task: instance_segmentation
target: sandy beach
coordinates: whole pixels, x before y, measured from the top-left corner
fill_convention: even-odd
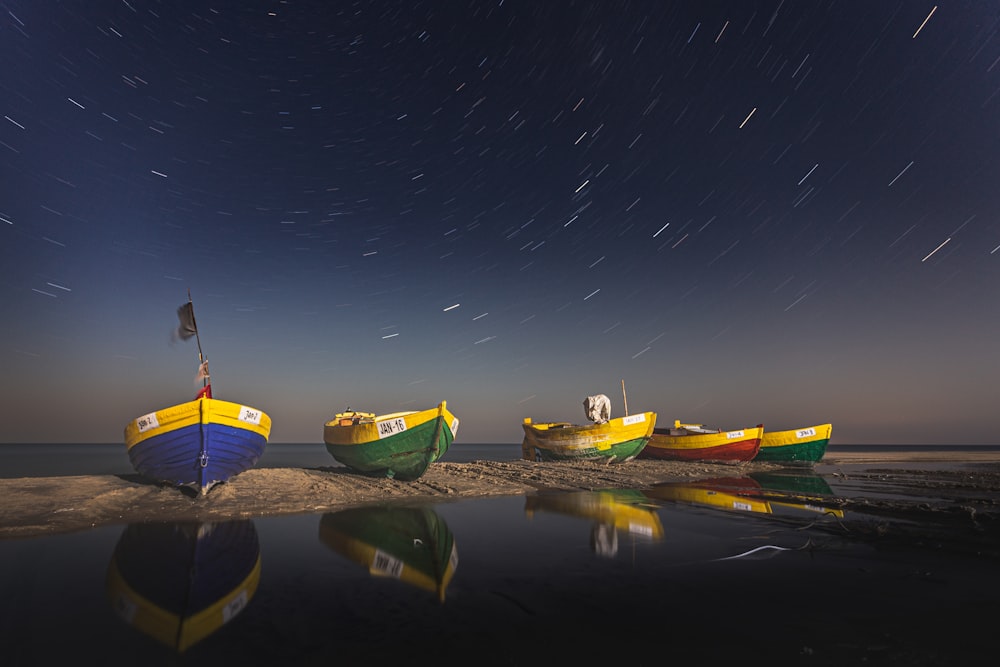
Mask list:
[[[223,520],[330,511],[356,505],[454,500],[484,496],[523,495],[542,490],[589,490],[615,488],[647,489],[664,482],[744,475],[750,472],[781,468],[768,462],[735,464],[638,460],[620,464],[477,460],[467,463],[436,462],[420,480],[407,482],[356,475],[341,467],[252,469],[241,474],[199,499],[180,490],[131,475],[37,477],[0,480],[0,539],[28,537],[89,529],[96,526],[154,520]],[[859,492],[830,500],[841,508],[858,507],[896,517],[934,513],[939,518],[951,514],[959,521],[975,520],[995,527],[1000,509],[1000,452],[884,452],[828,454],[815,469],[854,486]],[[866,497],[865,490],[888,486],[892,486],[894,499]],[[935,504],[927,504],[927,490],[933,489]],[[906,466],[918,463],[921,471]]]

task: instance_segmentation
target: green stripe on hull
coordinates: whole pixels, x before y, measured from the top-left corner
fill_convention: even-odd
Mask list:
[[[439,417],[385,439],[359,444],[344,445],[326,444],[327,450],[339,462],[355,471],[371,475],[390,477],[404,481],[411,481],[420,477],[431,463],[441,457],[448,449],[452,440],[451,430],[443,423],[443,419]]]
[[[623,462],[635,458],[648,442],[648,438],[638,438],[613,445],[607,449],[592,448],[572,450],[561,450],[555,451],[535,446],[536,460],[545,461],[603,460],[610,459],[616,462]]]
[[[814,441],[796,444],[776,446],[766,446],[762,445],[753,461],[778,462],[818,462],[825,453],[829,439],[821,439]]]

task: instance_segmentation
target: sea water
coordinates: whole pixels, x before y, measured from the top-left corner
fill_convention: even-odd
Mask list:
[[[124,444],[0,444],[0,478],[39,477],[50,476],[130,474],[134,473]],[[326,449],[324,444],[272,444],[267,445],[256,467],[271,468],[288,467],[305,468],[336,467],[340,465]],[[520,444],[455,444],[449,448],[442,460],[450,462],[468,462],[479,459],[506,461],[519,459],[521,455]]]

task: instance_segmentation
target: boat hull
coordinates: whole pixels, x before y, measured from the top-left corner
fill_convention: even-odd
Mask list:
[[[448,409],[446,400],[429,410],[401,412],[378,416],[362,423],[343,423],[339,417],[329,421],[324,425],[324,441],[327,449],[334,459],[355,472],[376,476],[383,476],[404,481],[412,481],[422,476],[430,464],[438,460],[447,452],[457,433],[459,421]]]
[[[768,462],[785,462],[814,463],[820,461],[824,455],[832,433],[832,424],[822,424],[787,431],[765,432],[762,439],[760,449],[754,460]]]
[[[672,434],[672,431],[683,430],[667,428],[655,429],[646,448],[640,454],[640,458],[667,460],[745,462],[753,460],[758,454],[764,432],[763,425],[755,427],[715,433],[698,433]]]
[[[264,450],[271,428],[270,417],[258,409],[217,399],[200,398],[141,416],[131,421],[125,428],[124,438],[130,460],[135,470],[144,477],[187,488],[204,495],[214,486],[256,465]]]
[[[622,462],[635,459],[646,446],[655,426],[656,414],[652,412],[643,412],[612,419],[604,423],[584,425],[574,425],[566,423],[534,423],[527,417],[523,424],[522,459],[544,461],[599,460],[611,462]]]

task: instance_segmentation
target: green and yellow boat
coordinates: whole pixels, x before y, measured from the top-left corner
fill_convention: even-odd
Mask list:
[[[368,475],[392,478],[404,481],[413,481],[422,476],[432,462],[439,460],[447,451],[457,434],[459,421],[447,407],[447,401],[442,401],[437,407],[421,411],[404,411],[381,415],[350,410],[338,414],[324,425],[324,440],[327,450],[337,461],[354,471]]]
[[[601,460],[609,462],[624,462],[634,459],[647,445],[655,427],[656,412],[642,412],[612,419],[604,422],[585,425],[576,425],[564,422],[534,423],[530,417],[523,420],[524,438],[522,444],[522,458],[527,460],[544,461]]]
[[[810,464],[820,461],[824,455],[831,436],[832,425],[830,423],[783,431],[770,432],[765,429],[758,452],[752,461],[800,463]]]

